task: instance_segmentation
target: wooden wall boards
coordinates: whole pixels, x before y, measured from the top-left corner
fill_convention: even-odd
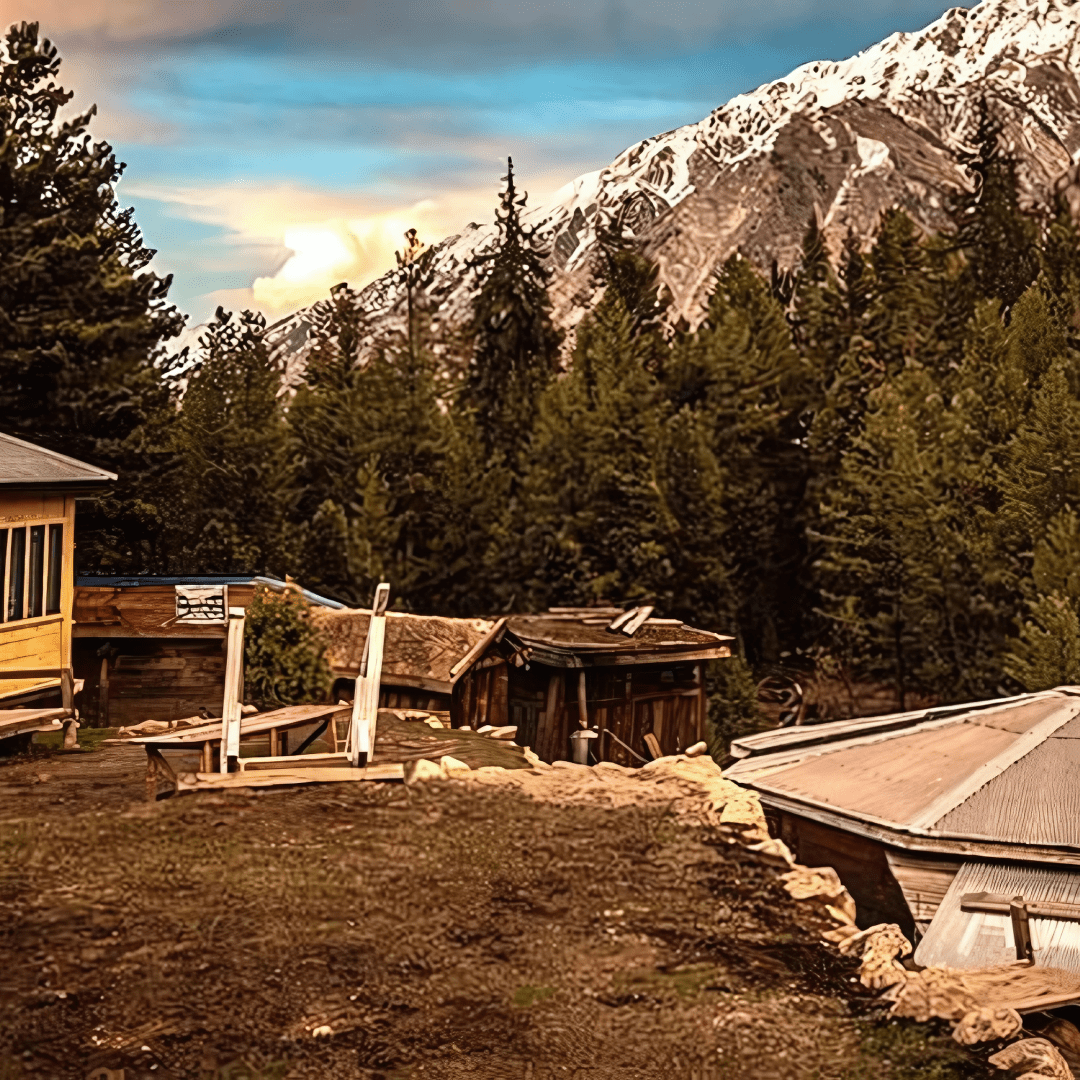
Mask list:
[[[28,704],[62,709],[71,715],[73,684],[71,669],[75,499],[93,494],[116,480],[115,474],[0,433],[0,710]]]

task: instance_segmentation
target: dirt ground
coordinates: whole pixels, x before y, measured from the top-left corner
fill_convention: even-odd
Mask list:
[[[415,786],[357,783],[145,802],[143,755],[130,747],[64,754],[45,748],[0,762],[0,1077],[88,1077],[95,1069],[124,1070],[123,1078],[476,1078],[496,1080],[735,1080],[749,1078],[944,1080],[986,1074],[983,1066],[927,1027],[885,1021],[853,977],[853,966],[819,944],[819,917],[781,889],[774,866],[655,806],[550,805],[513,790],[467,788],[453,780]]]

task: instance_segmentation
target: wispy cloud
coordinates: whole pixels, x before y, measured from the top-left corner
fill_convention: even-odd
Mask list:
[[[72,108],[100,104],[93,133],[111,141],[128,168],[119,190],[122,201],[133,204],[149,245],[160,250],[154,268],[175,274],[174,299],[199,322],[220,302],[259,306],[272,318],[318,298],[338,280],[361,286],[388,268],[408,226],[432,243],[459,230],[470,220],[490,221],[507,154],[512,154],[534,205],[574,176],[602,166],[639,139],[699,119],[731,97],[815,58],[845,56],[898,29],[916,29],[944,11],[947,0],[584,0],[0,0],[0,24],[37,19],[65,58],[60,80],[78,93]]]

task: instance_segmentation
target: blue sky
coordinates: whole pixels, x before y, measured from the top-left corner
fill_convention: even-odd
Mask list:
[[[931,0],[756,0],[545,0],[0,0],[0,23],[34,18],[61,49],[63,82],[77,92],[76,105],[99,104],[93,131],[111,142],[128,167],[119,191],[158,254],[154,268],[175,274],[172,298],[197,324],[219,304],[260,307],[272,320],[318,298],[340,279],[360,286],[390,267],[404,228],[415,226],[429,243],[491,216],[508,154],[534,204],[580,173],[599,168],[639,139],[700,119],[734,95],[778,77],[807,60],[844,58],[897,30],[915,31],[943,13],[947,5]]]

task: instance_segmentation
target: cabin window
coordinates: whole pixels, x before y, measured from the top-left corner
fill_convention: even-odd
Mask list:
[[[46,528],[43,524],[29,527],[29,590],[27,613],[30,618],[42,617],[44,611],[45,559],[45,534]]]
[[[63,577],[64,526],[60,523],[44,523],[9,529],[0,529],[0,623],[60,614]]]
[[[10,530],[10,547],[7,588],[6,618],[8,622],[24,618],[26,574],[26,528]]]
[[[59,614],[61,610],[60,604],[63,558],[63,536],[64,526],[60,524],[51,524],[49,528],[48,583],[45,614],[50,615]]]

